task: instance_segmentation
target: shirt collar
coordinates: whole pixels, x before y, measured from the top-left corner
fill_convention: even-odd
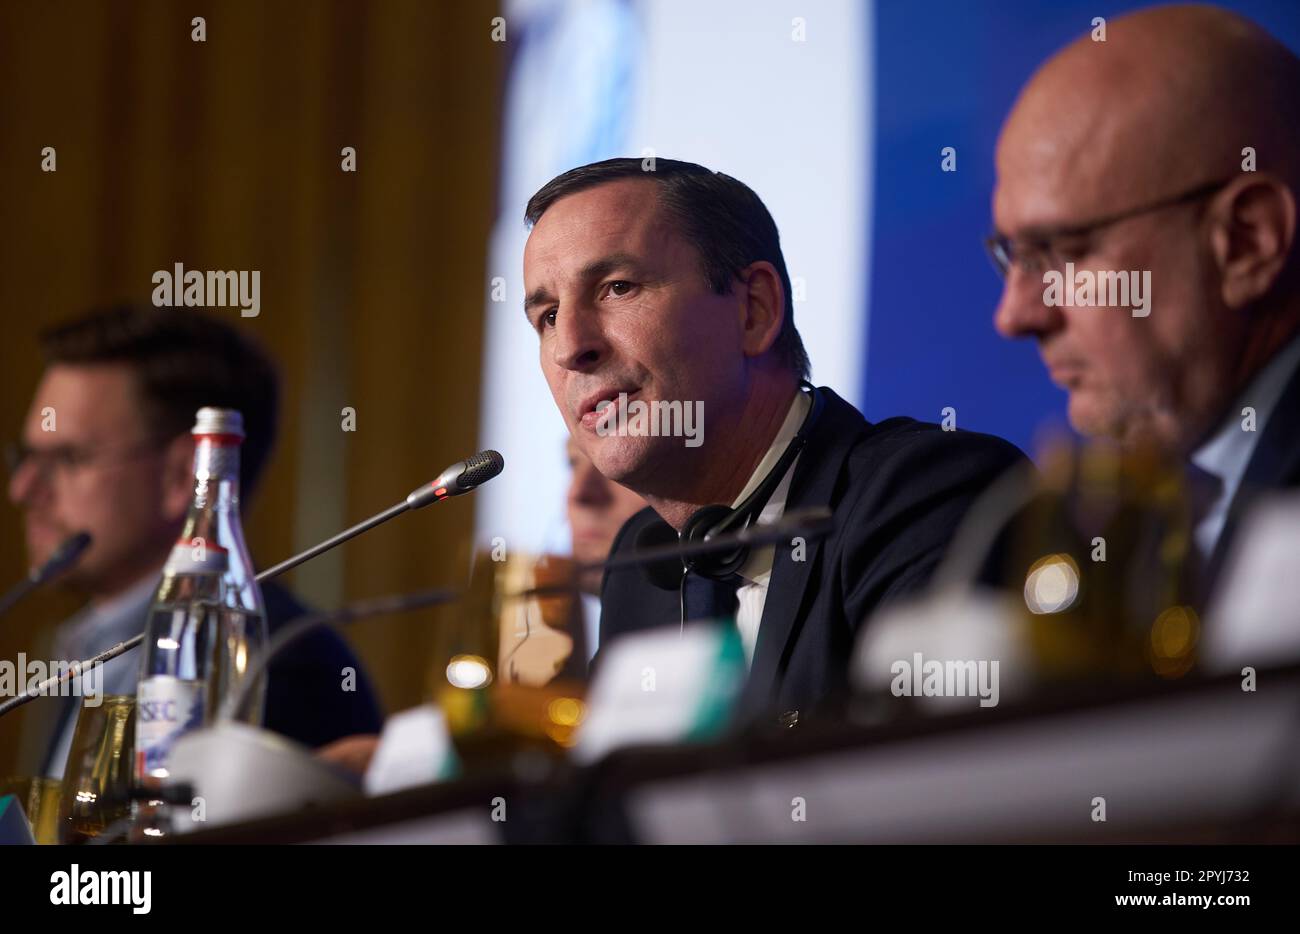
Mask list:
[[[1192,453],[1190,460],[1198,468],[1223,480],[1223,494],[1231,501],[1245,473],[1259,439],[1286,386],[1288,379],[1300,364],[1300,335],[1297,335],[1261,369],[1237,398],[1216,432]],[[1246,406],[1254,407],[1255,414],[1255,431],[1241,430],[1241,409]]]
[[[798,432],[811,405],[811,399],[801,390],[796,395],[779,430],[767,452],[751,476],[749,481],[732,505],[733,509],[739,506],[762,482],[776,465]],[[752,549],[748,558],[737,573],[748,583],[766,583],[770,575],[775,554],[773,545]],[[792,462],[755,521],[756,526],[771,523],[783,515],[794,468],[799,459],[798,455]]]
[[[781,426],[768,450],[755,469],[742,491],[732,504],[733,509],[737,508],[744,500],[754,492],[775,466],[797,433],[812,402],[805,392],[798,391],[793,399]]]

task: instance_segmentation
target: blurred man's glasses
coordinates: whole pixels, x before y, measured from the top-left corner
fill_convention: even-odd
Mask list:
[[[31,463],[41,477],[67,476],[92,466],[110,466],[114,464],[124,464],[143,456],[155,454],[160,450],[161,443],[156,440],[145,440],[129,446],[95,447],[69,445],[59,445],[46,448],[32,448],[21,442],[6,442],[3,446],[4,463],[10,477],[14,476],[25,464]]]
[[[1027,275],[1037,275],[1053,270],[1063,270],[1074,246],[1102,229],[1131,218],[1202,199],[1217,192],[1234,179],[1230,178],[1214,181],[1156,202],[1147,204],[1091,222],[1040,232],[1030,237],[1014,239],[1000,234],[994,234],[985,238],[985,246],[992,261],[1000,276],[1005,279],[1014,265]]]

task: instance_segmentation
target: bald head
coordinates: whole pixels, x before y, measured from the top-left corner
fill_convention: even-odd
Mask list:
[[[1024,87],[998,138],[994,219],[998,231],[1013,240],[1038,242],[1119,215],[1137,215],[1052,245],[1047,255],[1060,267],[1151,272],[1151,315],[1133,318],[1125,309],[1047,307],[1042,282],[1013,267],[995,321],[1005,337],[1035,337],[1054,378],[1071,392],[1070,419],[1085,434],[1151,438],[1184,450],[1199,440],[1232,397],[1300,325],[1300,308],[1290,268],[1300,176],[1300,61],[1280,42],[1237,14],[1200,4],[1152,8],[1107,22],[1104,42],[1084,35],[1045,63]],[[1208,188],[1207,195],[1179,201],[1176,196]],[[1253,171],[1244,172],[1247,148],[1254,157]]]
[[[1104,213],[1130,206],[1134,197],[1147,198],[1239,172],[1244,146],[1256,149],[1259,170],[1276,172],[1292,183],[1297,182],[1300,63],[1284,45],[1241,16],[1208,5],[1179,5],[1146,10],[1109,22],[1104,42],[1085,35],[1044,64],[1025,87],[1004,127],[996,155],[1000,177],[1025,172],[1045,187],[1078,188],[1090,195],[1091,207]]]

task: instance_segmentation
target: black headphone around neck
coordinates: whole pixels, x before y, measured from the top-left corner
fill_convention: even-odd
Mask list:
[[[637,549],[662,545],[675,540],[682,545],[700,542],[711,537],[739,532],[754,522],[805,445],[824,408],[825,402],[822,392],[810,383],[802,381],[801,386],[810,390],[811,406],[797,432],[777,462],[758,486],[744,501],[734,508],[721,504],[705,506],[693,513],[677,536],[666,522],[659,521],[648,526],[637,536]],[[717,580],[724,580],[737,572],[747,561],[749,550],[747,545],[737,544],[734,548],[642,566],[647,577],[662,589],[676,589],[686,572],[691,572]]]

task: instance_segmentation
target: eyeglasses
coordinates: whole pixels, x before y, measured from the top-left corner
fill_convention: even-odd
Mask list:
[[[1167,198],[1089,222],[1037,233],[1030,237],[1015,239],[996,233],[985,238],[985,247],[1000,276],[1006,278],[1013,264],[1030,276],[1064,268],[1066,260],[1063,254],[1062,242],[1071,240],[1078,241],[1105,228],[1134,217],[1205,198],[1228,185],[1236,176],[1208,183]]]
[[[4,462],[10,478],[29,462],[34,465],[39,475],[46,477],[56,474],[65,476],[94,465],[107,466],[115,463],[127,463],[142,456],[154,454],[159,450],[160,442],[155,439],[148,439],[129,446],[97,448],[73,445],[59,445],[46,448],[33,448],[21,442],[6,442],[3,446]]]

